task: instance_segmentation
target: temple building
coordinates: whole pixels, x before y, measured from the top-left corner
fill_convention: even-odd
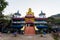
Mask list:
[[[13,15],[12,20],[11,28],[15,30],[22,31],[25,33],[23,34],[35,34],[37,30],[38,31],[45,30],[48,28],[47,23],[46,19],[47,21],[47,19],[45,15],[46,14],[41,11],[40,15],[39,13],[39,18],[38,18],[34,16],[34,11],[33,13],[31,8],[29,8],[27,14],[26,12],[26,16],[24,17],[20,17],[21,15],[19,12],[19,11]]]

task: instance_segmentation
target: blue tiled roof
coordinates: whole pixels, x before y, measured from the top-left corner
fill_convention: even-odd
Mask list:
[[[48,26],[43,26],[42,26],[39,25],[35,27],[39,28],[48,28]]]

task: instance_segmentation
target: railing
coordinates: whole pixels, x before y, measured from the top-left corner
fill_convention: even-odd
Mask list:
[[[11,22],[14,23],[27,23],[24,21],[19,21],[17,22]],[[43,21],[39,21],[37,22],[32,22],[35,23],[48,23]]]
[[[35,27],[39,28],[47,28],[49,26],[41,25],[39,25]]]
[[[11,27],[24,27],[21,25],[11,25]]]

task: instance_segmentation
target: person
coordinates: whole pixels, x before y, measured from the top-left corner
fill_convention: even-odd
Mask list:
[[[44,35],[46,35],[46,32],[43,32]]]
[[[12,33],[14,34],[14,38],[15,37],[17,36],[17,32]]]
[[[44,33],[44,38],[46,38],[46,32],[44,30],[43,35]]]
[[[43,37],[43,30],[41,30],[41,37]]]

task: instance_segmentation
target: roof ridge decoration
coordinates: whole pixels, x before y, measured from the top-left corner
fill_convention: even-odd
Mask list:
[[[44,14],[42,10],[40,14],[38,15],[40,16],[41,15],[45,15],[45,12]]]

